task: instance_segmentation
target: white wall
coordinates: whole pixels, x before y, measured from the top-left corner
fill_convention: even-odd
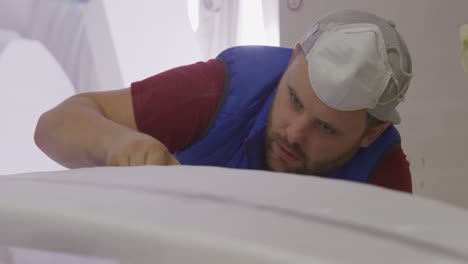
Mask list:
[[[104,8],[107,16],[111,34],[115,47],[119,66],[123,77],[124,85],[128,87],[132,82],[137,81],[174,67],[193,63],[201,59],[201,54],[189,21],[187,6],[187,0],[164,1],[160,0],[139,0],[134,3],[124,0],[103,0]]]
[[[408,44],[413,60],[414,77],[405,101],[399,106],[403,121],[399,128],[402,135],[403,145],[411,164],[414,192],[420,195],[446,201],[455,204],[468,207],[468,140],[468,75],[464,75],[460,60],[460,50],[459,29],[461,25],[468,22],[468,0],[452,0],[448,1],[436,0],[395,0],[391,1],[377,0],[310,0],[305,2],[300,11],[292,11],[287,8],[287,1],[280,1],[280,40],[282,46],[291,47],[317,18],[327,13],[340,9],[359,9],[369,11],[394,21]]]
[[[37,121],[42,113],[53,107],[74,93],[72,85],[61,67],[45,47],[38,41],[19,39],[14,39],[7,44],[0,56],[0,87],[2,94],[0,98],[0,109],[1,131],[0,144],[1,148],[0,157],[0,175],[28,172],[59,170],[64,168],[50,159],[35,145],[33,137]]]

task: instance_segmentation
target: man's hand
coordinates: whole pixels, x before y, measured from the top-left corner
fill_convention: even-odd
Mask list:
[[[107,155],[106,164],[108,166],[131,166],[154,165],[181,165],[162,143],[150,136],[139,133],[130,133],[119,140],[110,148]]]

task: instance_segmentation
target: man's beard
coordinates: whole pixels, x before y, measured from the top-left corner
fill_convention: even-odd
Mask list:
[[[283,162],[285,166],[285,172],[300,174],[320,176],[324,176],[348,163],[354,156],[360,148],[360,142],[364,135],[360,137],[352,147],[333,158],[326,161],[320,161],[310,162],[307,156],[298,143],[290,144],[285,137],[271,130],[271,112],[268,120],[266,129],[265,162],[267,169],[274,170],[271,164],[275,158],[278,162],[282,162],[273,154],[273,142],[280,144],[293,152],[300,160],[300,165],[294,168],[287,167],[288,164]]]

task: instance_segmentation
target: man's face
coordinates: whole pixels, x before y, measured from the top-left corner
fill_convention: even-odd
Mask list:
[[[370,144],[365,136],[367,115],[366,110],[348,111],[339,111],[328,106],[319,99],[312,88],[308,76],[308,67],[304,52],[299,51],[284,74],[278,86],[277,93],[271,109],[267,127],[266,160],[268,168],[274,171],[289,172],[304,174],[323,175],[342,166],[352,158],[360,147]]]

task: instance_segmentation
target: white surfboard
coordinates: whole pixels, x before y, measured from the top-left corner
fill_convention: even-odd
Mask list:
[[[0,246],[4,263],[12,264],[67,263],[134,263],[237,263],[468,263],[468,211],[448,205],[381,188],[351,182],[279,173],[206,167],[177,166],[167,167],[97,168],[0,176]]]

